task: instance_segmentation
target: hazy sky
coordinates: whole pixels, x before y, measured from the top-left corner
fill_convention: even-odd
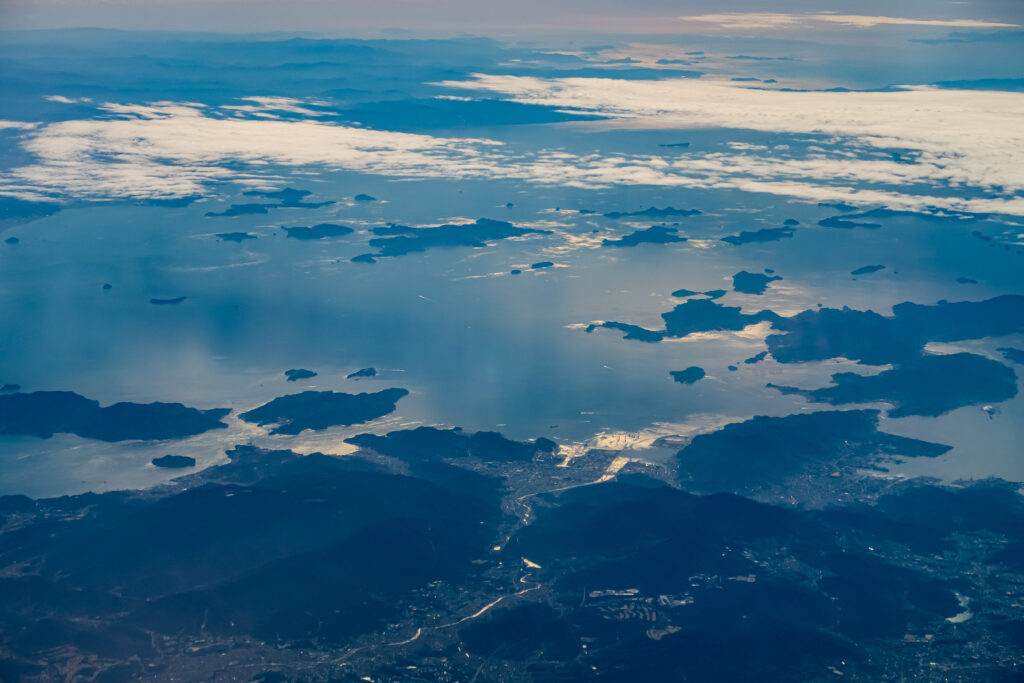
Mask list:
[[[300,0],[287,2],[252,0],[0,0],[0,27],[11,29],[90,27],[136,29],[258,32],[275,31],[309,31],[340,34],[393,28],[423,32],[468,31],[489,34],[511,34],[529,31],[588,31],[604,33],[667,33],[781,31],[822,30],[850,30],[858,24],[838,21],[808,21],[807,15],[836,14],[946,22],[951,24],[916,27],[920,30],[948,30],[958,22],[1024,23],[1024,3],[1019,0],[981,0],[968,2],[943,0],[859,0],[855,2],[827,0],[791,0],[774,4],[748,0],[727,2],[655,0],[517,0],[513,2],[466,0]],[[684,21],[683,17],[749,12],[750,17],[722,17]],[[888,24],[906,30],[908,23]]]

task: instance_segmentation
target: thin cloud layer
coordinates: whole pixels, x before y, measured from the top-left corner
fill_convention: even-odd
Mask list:
[[[725,29],[775,29],[804,28],[824,24],[831,24],[855,28],[874,28],[880,26],[910,26],[956,28],[1015,28],[1018,24],[991,21],[964,19],[944,20],[862,15],[821,13],[795,14],[787,13],[741,12],[739,13],[715,13],[680,17],[681,21],[706,24]]]

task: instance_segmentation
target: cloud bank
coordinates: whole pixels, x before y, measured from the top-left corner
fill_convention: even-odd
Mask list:
[[[879,92],[794,91],[766,89],[728,81],[688,79],[649,81],[578,78],[550,79],[510,76],[478,75],[470,81],[446,82],[446,86],[504,94],[520,102],[551,106],[582,113],[603,115],[630,126],[677,128],[732,128],[782,134],[830,136],[830,149],[812,147],[802,156],[783,156],[777,151],[745,145],[733,146],[739,152],[684,156],[675,166],[744,185],[743,176],[776,187],[767,191],[784,194],[779,184],[810,180],[909,186],[922,193],[935,186],[963,196],[971,189],[988,193],[991,200],[960,198],[972,204],[987,203],[1018,214],[1024,185],[1024,165],[1018,163],[1024,151],[1024,93],[993,91],[958,91],[922,86]],[[914,163],[902,163],[909,149]]]
[[[690,79],[645,81],[582,78],[546,79],[527,77],[478,75],[469,80],[443,83],[447,87],[604,117],[617,126],[681,128],[732,128],[791,136],[792,145],[730,145],[719,151],[652,154],[574,154],[562,149],[520,151],[495,140],[380,131],[317,120],[322,104],[248,97],[244,104],[218,108],[193,103],[105,104],[102,117],[45,124],[7,122],[35,162],[0,172],[0,194],[32,199],[168,198],[210,193],[212,184],[227,181],[261,187],[277,184],[298,167],[340,169],[399,178],[481,178],[589,188],[635,185],[762,192],[804,201],[882,204],[898,210],[948,209],[973,212],[1024,215],[1024,93],[945,90],[921,86],[886,92],[798,92],[763,89],[733,82]],[[273,112],[285,111],[294,117],[283,120]]]
[[[940,20],[845,14],[819,13],[800,14],[763,12],[737,12],[735,13],[715,13],[680,17],[681,21],[712,25],[724,29],[778,29],[801,28],[829,24],[855,28],[874,28],[880,26],[908,26],[958,28],[1010,28],[1019,26],[1012,23],[967,19]]]

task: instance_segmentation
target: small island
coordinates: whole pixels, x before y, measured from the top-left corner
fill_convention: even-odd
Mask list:
[[[733,289],[738,292],[747,294],[758,295],[763,295],[768,287],[769,283],[783,279],[779,276],[773,276],[745,271],[740,271],[733,276]]]
[[[163,456],[152,459],[151,462],[155,467],[174,469],[190,468],[195,466],[196,462],[195,458],[187,456],[175,455],[168,454]]]
[[[289,369],[284,372],[285,375],[290,382],[315,377],[319,373],[306,369]]]
[[[605,239],[601,242],[603,247],[635,247],[643,243],[658,244],[680,243],[686,242],[688,238],[678,235],[678,228],[659,225],[631,233],[617,239]]]
[[[854,221],[835,217],[831,217],[818,221],[818,225],[825,227],[845,229],[863,228],[868,229],[876,229],[882,226],[876,223]]]
[[[777,241],[786,238],[793,237],[796,229],[787,225],[787,227],[777,228],[766,228],[755,231],[743,231],[737,234],[724,237],[720,240],[738,247],[744,244]]]
[[[241,420],[262,426],[273,425],[271,434],[296,435],[307,429],[320,430],[335,426],[347,426],[371,421],[395,411],[398,400],[409,394],[405,388],[389,388],[378,392],[354,394],[329,391],[310,391],[278,397],[263,405],[241,414]]]
[[[264,208],[300,208],[313,209],[334,204],[334,201],[329,200],[320,202],[308,202],[304,200],[312,194],[310,190],[300,190],[293,188],[283,188],[285,189],[274,191],[248,191],[244,193],[247,196],[254,196],[279,200],[280,204],[264,204]]]
[[[314,240],[344,236],[353,233],[353,229],[347,226],[335,224],[323,223],[308,227],[284,227],[288,238],[293,238],[301,240]]]
[[[1024,364],[1024,350],[1012,347],[1002,347],[997,349],[998,352],[1002,354],[1005,359],[1018,364]]]
[[[697,366],[690,366],[684,370],[678,371],[671,371],[670,374],[676,382],[686,384],[693,384],[706,376],[705,370]]]
[[[677,209],[671,206],[662,209],[652,206],[645,209],[631,212],[611,212],[603,214],[606,218],[615,219],[628,218],[632,217],[639,218],[664,218],[676,216],[684,217],[689,216],[700,215],[701,211],[694,209]]]
[[[223,241],[227,241],[239,243],[244,240],[257,239],[257,236],[246,232],[228,232],[224,233],[219,233],[215,235]]]
[[[377,254],[368,254],[365,262],[374,257],[396,257],[414,253],[419,253],[438,248],[469,247],[483,247],[490,243],[514,237],[519,237],[530,234],[551,234],[548,230],[518,227],[509,222],[481,218],[472,223],[460,224],[447,224],[435,227],[421,228],[410,228],[403,226],[396,226],[383,236],[370,239],[368,243],[370,247],[378,250]]]

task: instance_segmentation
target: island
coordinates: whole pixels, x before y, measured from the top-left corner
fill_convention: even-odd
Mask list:
[[[302,240],[316,240],[344,236],[354,232],[353,228],[343,225],[324,223],[308,227],[283,227],[287,234],[287,237]]]
[[[675,382],[686,384],[692,384],[704,378],[706,373],[703,369],[697,366],[690,366],[684,370],[678,371],[672,371],[669,373],[673,378]]]
[[[671,206],[662,209],[652,206],[645,209],[631,212],[613,212],[605,213],[604,216],[611,219],[632,218],[666,218],[676,216],[683,217],[699,215],[703,212],[695,209],[677,209]]]
[[[906,302],[895,305],[891,316],[885,316],[869,310],[819,308],[815,310],[807,310],[790,317],[777,317],[771,324],[777,332],[766,337],[766,344],[773,357],[780,363],[803,362],[842,357],[873,365],[896,364],[919,357],[928,342],[952,342],[1013,334],[1024,330],[1024,295],[1002,295],[983,301],[941,302],[931,305]]]
[[[881,227],[879,223],[861,222],[834,217],[818,220],[818,225],[824,227],[846,229],[862,228],[869,229],[876,229]]]
[[[758,416],[746,421],[730,424],[714,432],[696,435],[677,455],[681,482],[686,489],[706,493],[721,492],[748,493],[775,485],[806,472],[846,465],[870,464],[882,453],[907,457],[936,457],[950,451],[949,446],[888,434],[878,430],[879,410],[861,410],[857,411],[828,411],[777,417]]]
[[[1005,359],[1017,364],[1021,364],[1024,365],[1024,349],[1020,349],[1011,347],[1002,347],[997,349],[998,352],[1002,354]]]
[[[776,241],[786,238],[792,237],[795,233],[795,229],[791,227],[783,227],[781,228],[766,228],[755,231],[744,231],[737,234],[728,236],[721,238],[721,241],[737,246],[745,244],[754,243]]]
[[[369,239],[369,246],[378,250],[378,253],[357,257],[366,262],[375,257],[396,257],[437,248],[468,247],[482,247],[491,242],[532,234],[550,234],[549,230],[518,227],[509,222],[481,218],[470,224],[447,224],[430,228],[410,228],[402,230],[400,234],[390,233],[386,236]]]
[[[315,377],[319,373],[306,369],[289,369],[284,372],[285,375],[290,382]]]
[[[755,295],[763,295],[767,289],[769,283],[783,279],[779,276],[771,276],[759,273],[753,273],[746,271],[740,271],[733,276],[733,289],[738,292]]]
[[[836,405],[869,403],[882,400],[894,406],[887,412],[890,417],[922,416],[936,417],[963,406],[997,403],[1017,396],[1017,375],[1011,368],[999,362],[979,355],[967,353],[937,355],[928,354],[902,362],[890,369],[874,375],[861,375],[850,371],[832,375],[832,386],[811,390],[768,384],[782,393],[803,396],[809,401]]]
[[[0,435],[29,435],[47,439],[58,433],[69,433],[85,438],[111,442],[133,440],[154,440],[180,438],[228,427],[221,419],[229,413],[230,409],[215,409],[201,410],[174,403],[157,402],[145,404],[122,402],[103,407],[97,402],[70,391],[39,391],[30,393],[17,393],[0,395]]]
[[[188,456],[174,455],[168,454],[151,460],[152,464],[157,467],[175,469],[190,468],[195,466],[197,462],[195,458]]]
[[[469,435],[459,428],[441,429],[430,427],[418,427],[411,430],[403,430],[390,432],[383,436],[372,434],[362,434],[348,438],[346,442],[385,456],[394,457],[407,462],[429,461],[450,458],[475,458],[491,462],[528,462],[541,454],[550,454],[558,450],[558,446],[552,440],[540,437],[529,443],[511,440],[496,432],[477,432]]]
[[[347,426],[371,421],[395,411],[398,400],[408,395],[408,390],[400,388],[390,388],[373,393],[352,394],[329,391],[310,391],[278,397],[263,405],[243,413],[239,416],[242,420],[262,426],[273,425],[271,434],[297,435],[305,430],[322,430],[334,426]]]
[[[659,244],[680,243],[688,241],[686,237],[679,236],[677,228],[661,225],[635,231],[618,239],[605,239],[601,242],[603,247],[634,247],[644,243]]]
[[[826,208],[830,208],[845,213],[857,211],[858,207],[844,202],[819,202],[817,207]]]
[[[244,240],[257,239],[257,236],[246,232],[228,232],[226,233],[218,233],[216,236],[222,240],[239,243]]]
[[[262,191],[256,190],[244,192],[245,196],[255,196],[279,200],[280,204],[264,204],[264,208],[304,208],[313,209],[334,204],[334,201],[312,202],[311,203],[304,200],[313,193],[307,190],[300,190],[292,188],[284,188],[286,189],[275,191]]]
[[[665,330],[652,330],[635,325],[613,321],[605,321],[588,325],[584,331],[591,332],[598,328],[614,329],[625,333],[624,338],[650,343],[657,343],[666,338],[680,338],[694,333],[716,331],[737,331],[754,324],[765,321],[775,321],[779,319],[778,315],[771,311],[765,310],[749,314],[743,313],[740,307],[730,307],[721,305],[710,299],[688,299],[683,303],[678,305],[671,311],[661,314],[665,324]]]

